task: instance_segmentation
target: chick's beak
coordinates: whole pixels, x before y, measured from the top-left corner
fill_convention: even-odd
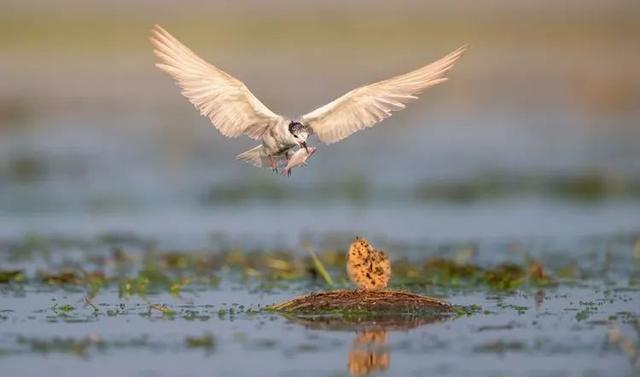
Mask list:
[[[308,154],[309,152],[309,150],[307,145],[305,141],[301,142],[300,141],[300,145],[305,149]]]

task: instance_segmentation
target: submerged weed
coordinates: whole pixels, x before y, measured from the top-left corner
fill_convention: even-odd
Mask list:
[[[74,311],[75,307],[71,305],[67,304],[59,305],[56,303],[50,308],[58,315],[66,315],[66,314]]]
[[[453,307],[454,313],[458,316],[470,316],[474,314],[478,313],[482,311],[482,307],[478,305],[474,304],[470,305],[454,305]]]
[[[198,348],[213,349],[215,346],[215,339],[213,335],[209,333],[203,334],[205,335],[192,337],[188,336],[185,339],[185,343],[187,347],[192,348]]]

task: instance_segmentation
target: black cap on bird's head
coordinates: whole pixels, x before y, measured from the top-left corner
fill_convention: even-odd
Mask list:
[[[291,121],[288,126],[289,130],[290,133],[295,135],[296,134],[301,130],[305,129],[306,128],[302,123],[295,121]]]
[[[289,131],[303,148],[308,152],[308,148],[306,142],[307,136],[308,138],[309,132],[308,127],[300,122],[295,121],[291,121],[288,127]]]

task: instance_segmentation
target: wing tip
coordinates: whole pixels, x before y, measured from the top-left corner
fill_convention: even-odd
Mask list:
[[[158,24],[154,24],[154,25],[151,29],[151,34],[148,39],[154,47],[158,48],[164,45],[162,41],[162,37],[168,34],[165,29],[164,29]]]
[[[444,59],[446,59],[450,60],[454,62],[461,58],[470,49],[470,45],[468,44],[463,44],[463,45],[459,47],[447,55],[446,55]]]
[[[178,42],[168,31],[158,24],[154,24],[151,30],[151,35],[149,39],[153,45],[157,48],[166,47],[170,46],[171,43]]]
[[[167,32],[160,24],[156,23],[152,26],[151,30],[152,32],[157,33],[167,33]]]

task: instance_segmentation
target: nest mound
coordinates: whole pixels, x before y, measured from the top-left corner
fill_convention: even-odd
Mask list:
[[[453,306],[445,301],[438,299],[402,291],[387,290],[371,291],[343,290],[335,291],[313,293],[295,298],[270,307],[271,310],[294,313],[316,313],[341,311],[368,312],[418,313],[422,312],[437,313],[453,312]]]

